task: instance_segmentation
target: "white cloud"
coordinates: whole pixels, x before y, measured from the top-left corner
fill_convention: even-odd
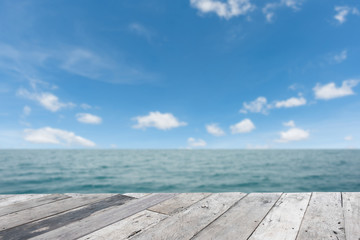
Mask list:
[[[301,97],[295,98],[297,97],[293,97],[286,100],[280,101],[275,101],[275,107],[278,108],[288,108],[300,106],[307,104],[305,103],[307,102],[305,98]]]
[[[295,122],[293,120],[289,120],[291,121],[285,122],[283,124],[284,126],[289,127],[295,127]]]
[[[155,34],[143,25],[139,23],[132,23],[130,24],[129,25],[129,29],[134,33],[145,38],[150,42],[153,36]]]
[[[288,88],[295,91],[296,90],[300,87],[299,84],[295,83],[291,85],[288,87]]]
[[[309,131],[304,130],[299,128],[290,128],[289,130],[282,132],[280,132],[280,139],[276,140],[279,142],[284,142],[282,143],[293,141],[298,141],[307,139],[310,136]]]
[[[191,137],[189,138],[188,139],[188,145],[191,147],[205,147],[207,144],[204,140],[200,139],[195,139]]]
[[[207,127],[206,128],[207,132],[215,136],[221,136],[225,135],[225,132],[216,124],[209,124],[205,126]]]
[[[28,106],[24,106],[23,111],[23,115],[26,116],[30,115],[31,111],[31,108]]]
[[[126,83],[142,82],[155,80],[160,77],[156,74],[148,72],[136,64],[129,64],[124,60],[116,57],[116,59],[109,55],[105,55],[101,52],[96,51],[75,46],[54,46],[47,48],[43,48],[31,46],[27,48],[22,48],[5,44],[0,42],[0,69],[8,71],[12,74],[15,73],[22,78],[29,80],[30,76],[34,76],[38,78],[42,78],[46,77],[41,69],[47,68],[46,62],[49,61],[56,64],[56,67],[69,73],[73,74],[94,80],[117,84]]]
[[[335,6],[335,11],[338,13],[333,17],[341,24],[343,24],[346,20],[346,18],[348,14],[359,15],[359,11],[358,9],[354,7],[342,6]]]
[[[338,98],[355,94],[352,88],[354,88],[360,81],[360,80],[354,79],[350,79],[352,80],[347,80],[343,81],[341,87],[337,87],[334,82],[329,83],[325,85],[317,84],[313,89],[315,96],[316,99],[322,99],[327,100],[335,98]]]
[[[185,122],[181,122],[175,117],[170,113],[161,113],[157,111],[155,112],[150,112],[149,115],[135,117],[134,120],[138,123],[132,127],[134,128],[141,129],[145,129],[149,127],[153,127],[162,130],[166,130],[183,126],[185,126],[188,124]]]
[[[262,11],[266,18],[267,22],[272,22],[275,15],[274,11],[279,8],[284,7],[292,8],[294,10],[300,10],[303,0],[282,0],[278,2],[268,3],[262,8]]]
[[[89,140],[82,137],[76,135],[72,132],[66,131],[65,130],[57,129],[49,127],[43,127],[45,128],[35,129],[25,129],[24,132],[25,133],[24,140],[25,140],[32,143],[45,144],[56,144],[74,146],[78,145],[88,147],[93,147],[97,144]]]
[[[340,63],[347,59],[347,50],[344,50],[340,52],[340,53],[333,56],[333,60],[337,63]]]
[[[251,131],[255,129],[255,125],[253,123],[250,119],[245,119],[241,121],[234,125],[230,126],[230,131],[231,129],[232,134],[245,133],[251,132]]]
[[[344,140],[348,141],[352,141],[353,140],[353,136],[351,135],[349,135],[345,137]]]
[[[37,102],[42,106],[48,110],[55,112],[63,108],[73,107],[76,105],[72,103],[71,102],[67,103],[60,102],[59,98],[53,94],[48,92],[30,92],[27,90],[23,88],[22,88],[17,91],[17,95]]]
[[[66,60],[61,67],[65,70],[78,75],[89,78],[96,79],[100,77],[101,77],[100,69],[106,69],[107,65],[103,59],[92,52],[84,49],[76,49],[70,52],[69,52]]]
[[[93,107],[91,105],[84,103],[80,105],[81,108],[85,110],[91,109]]]
[[[245,15],[254,10],[255,9],[255,5],[251,4],[250,0],[228,0],[225,2],[217,0],[190,0],[190,2],[191,6],[197,9],[202,13],[211,13],[211,12],[215,13],[220,17],[227,19],[241,15]]]
[[[59,54],[58,58],[62,61],[60,68],[70,73],[94,80],[102,81],[112,83],[130,83],[138,81],[145,81],[150,80],[157,77],[153,74],[145,72],[142,69],[133,67],[120,61],[116,61],[113,59],[106,56],[101,55],[93,51],[86,49],[79,48],[75,48],[71,50],[65,50],[64,53]]]
[[[268,112],[269,105],[267,103],[267,99],[264,97],[259,97],[253,101],[248,103],[246,102],[243,103],[243,107],[240,111],[241,113],[245,113],[246,114],[248,112],[260,113],[267,114]]]
[[[102,122],[102,118],[98,116],[87,113],[79,113],[76,115],[77,121],[78,121],[82,123],[93,124],[100,124]]]

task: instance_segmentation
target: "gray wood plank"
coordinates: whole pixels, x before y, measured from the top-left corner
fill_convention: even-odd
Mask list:
[[[15,195],[0,195],[0,201],[7,198],[14,196]]]
[[[246,240],[252,233],[281,196],[281,193],[251,193],[242,199],[230,209],[200,232],[192,239],[222,239],[224,240],[229,239]]]
[[[101,193],[91,194],[85,193],[87,194],[71,193],[67,193],[63,194],[73,198],[81,197],[86,196],[98,196],[100,195],[104,197],[105,198],[111,197],[119,194],[117,193]]]
[[[101,195],[89,196],[85,196],[77,198],[69,198],[62,200],[50,203],[45,205],[39,206],[10,214],[0,217],[0,231],[15,227],[20,225],[28,223],[47,217],[61,213],[73,209],[95,202],[96,202],[101,200],[105,198]]]
[[[0,200],[0,207],[3,207],[20,202],[38,198],[43,197],[50,194],[16,194],[18,195],[13,195],[7,198]]]
[[[52,240],[59,239],[64,239],[68,240],[77,239],[114,223],[133,215],[144,210],[161,202],[171,198],[175,196],[175,193],[160,193],[156,194],[151,194],[142,198],[133,200],[121,206],[117,207],[113,207],[92,215],[79,221],[73,223],[38,236],[31,239],[41,239],[45,240],[52,239]]]
[[[346,239],[349,240],[359,240],[360,238],[360,193],[358,192],[344,192],[343,194],[342,192],[343,199],[342,197],[344,210],[345,226]]]
[[[0,232],[0,238],[11,240],[26,239],[40,235],[53,230],[81,220],[104,209],[111,207],[118,206],[122,205],[134,198],[118,194],[104,199],[98,202],[92,203],[83,207],[47,218],[34,222],[22,225]],[[102,197],[108,197],[105,195],[101,194]]]
[[[296,239],[297,234],[311,195],[310,193],[284,193],[281,197],[265,218],[254,232],[249,239],[252,240],[264,240],[268,239],[275,240]]]
[[[3,216],[12,213],[20,211],[34,207],[43,205],[60,200],[65,199],[70,197],[65,195],[59,194],[51,194],[53,195],[48,195],[43,197],[32,199],[28,199],[30,200],[15,203],[5,207],[0,208],[0,216]]]
[[[342,207],[341,198],[341,193],[326,193],[322,192],[320,193],[314,192],[311,197],[308,207],[305,214],[298,234],[297,240],[320,239],[330,239],[345,240],[344,223],[343,211]]]
[[[182,239],[189,239],[191,238],[221,215],[247,194],[243,193],[216,193],[198,202],[187,209],[167,218],[155,226],[134,237],[133,239]]]
[[[129,197],[140,198],[148,195],[151,193],[125,193],[122,195],[131,196]]]
[[[169,215],[172,215],[185,209],[193,204],[210,195],[212,193],[181,193],[173,198],[156,205],[148,209],[150,210],[161,213]]]
[[[122,220],[92,233],[83,237],[77,240],[110,240],[129,239],[134,236],[157,224],[164,219],[169,216],[163,214],[157,213],[151,211],[145,210]]]

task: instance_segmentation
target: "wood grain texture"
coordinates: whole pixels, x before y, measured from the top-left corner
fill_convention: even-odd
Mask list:
[[[132,197],[119,194],[89,194],[67,193],[63,195],[36,194],[22,195],[0,195],[0,213],[7,215],[0,216],[0,240],[43,239],[64,239],[69,240],[81,238],[81,240],[110,239],[227,239],[295,240],[313,239],[360,240],[360,193],[351,192],[347,193],[326,193],[252,193],[247,195],[243,193],[192,193],[168,194],[164,193],[150,194],[129,193]],[[54,196],[61,196],[68,198],[49,203]]]
[[[31,239],[40,239],[45,240],[52,239],[64,239],[68,240],[77,239],[114,223],[133,215],[146,209],[159,203],[169,199],[175,196],[175,193],[160,193],[156,194],[151,194],[142,198],[133,200],[121,206],[109,208],[76,222],[67,225],[41,235],[37,236]]]
[[[151,193],[126,193],[122,194],[124,195],[136,198],[141,198],[150,194]]]
[[[311,197],[309,204],[303,219],[301,227],[298,234],[297,240],[319,239],[328,239],[345,240],[344,223],[343,211],[342,207],[341,198],[341,193],[320,193],[314,192]]]
[[[156,213],[151,211],[145,210],[122,220],[92,233],[81,238],[78,240],[112,240],[125,239],[129,239],[133,237],[147,229],[155,225],[167,217],[167,215]]]
[[[100,195],[105,198],[111,197],[116,195],[120,195],[119,194],[113,193],[102,193],[90,194],[86,193],[88,194],[71,193],[65,193],[64,195],[74,198],[82,197],[87,196],[98,196]]]
[[[11,205],[16,203],[25,201],[29,200],[43,197],[50,194],[23,194],[19,195],[13,195],[7,198],[0,200],[0,207],[3,207]]]
[[[15,195],[0,195],[0,201],[7,198],[14,196]]]
[[[98,194],[96,195],[101,196],[105,199],[102,199],[101,201],[89,204],[71,211],[60,214],[34,222],[22,225],[0,232],[0,237],[10,240],[27,239],[40,235],[53,230],[81,220],[94,214],[107,208],[122,205],[134,198],[118,194],[110,197],[108,195]]]
[[[185,209],[195,203],[206,197],[207,197],[212,193],[181,193],[173,198],[156,205],[148,209],[159,213],[170,215],[172,215]]]
[[[59,194],[51,194],[53,195],[48,195],[43,197],[32,199],[25,201],[18,202],[5,207],[0,208],[0,216],[3,216],[12,213],[17,212],[34,207],[44,205],[53,202],[65,199],[70,197],[65,195]]]
[[[93,196],[85,196],[77,198],[69,198],[47,204],[17,212],[0,217],[0,231],[15,227],[20,225],[28,223],[47,217],[51,216],[73,209],[104,199],[104,197],[100,195]]]
[[[360,238],[360,193],[358,192],[343,192],[342,195],[343,205],[344,209],[345,227],[346,239],[349,240],[359,240]]]
[[[251,193],[242,199],[230,209],[200,232],[193,239],[201,239],[205,240],[210,239],[222,239],[224,240],[229,239],[246,240],[252,233],[281,196],[281,193]]]
[[[238,201],[247,194],[244,193],[215,193],[188,208],[184,211],[178,213],[164,220],[155,226],[134,237],[133,239],[145,239],[143,240],[152,239],[190,239],[209,224],[226,211]]]
[[[295,239],[297,235],[298,231],[310,198],[311,193],[284,193],[275,205],[260,224],[253,234],[251,235],[250,240],[268,240],[266,239],[276,240]]]

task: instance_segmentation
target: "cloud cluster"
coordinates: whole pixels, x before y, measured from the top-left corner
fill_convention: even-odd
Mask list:
[[[347,58],[347,50],[345,50],[341,51],[339,54],[335,54],[333,57],[333,61],[334,59],[335,63],[340,63],[346,60]]]
[[[291,121],[285,122],[283,124],[284,126],[289,127],[295,127],[295,122],[293,120],[289,120]]]
[[[145,38],[145,39],[150,42],[154,35],[155,34],[143,25],[139,23],[134,22],[130,24],[129,23],[129,27],[128,25],[130,31],[140,36]]]
[[[329,83],[324,85],[318,84],[313,88],[314,93],[316,99],[320,99],[327,100],[335,98],[338,98],[346,96],[353,95],[354,93],[353,89],[360,81],[360,80],[356,79],[349,79],[351,80],[347,80],[343,81],[341,86],[337,87],[334,82]]]
[[[46,109],[53,112],[56,112],[64,108],[70,108],[75,106],[76,105],[70,102],[67,103],[61,102],[57,96],[51,93],[47,92],[41,92],[37,91],[35,92],[31,92],[23,88],[20,88],[17,92],[18,96],[22,97],[35,101]]]
[[[301,97],[292,97],[288,99],[284,100],[276,101],[270,104],[268,103],[266,98],[264,97],[259,97],[253,101],[248,103],[246,102],[243,103],[243,108],[239,110],[241,111],[240,112],[245,114],[249,112],[256,113],[268,114],[270,109],[275,108],[289,108],[296,107],[304,105],[306,105],[307,101],[304,97],[300,96]]]
[[[133,128],[140,129],[145,129],[151,127],[153,127],[162,130],[167,130],[188,125],[186,124],[188,123],[179,121],[177,118],[170,113],[161,113],[157,111],[155,112],[150,112],[148,115],[135,117],[133,120],[137,121],[137,124],[133,126]]]
[[[256,128],[253,122],[249,119],[245,119],[235,124],[230,126],[231,133],[233,134],[246,133],[250,132]]]
[[[275,10],[282,7],[286,7],[291,8],[294,10],[300,10],[300,8],[302,4],[303,1],[301,0],[280,0],[279,2],[267,3],[262,9],[262,11],[266,18],[267,22],[272,22],[275,15]]]
[[[77,121],[78,121],[82,123],[91,124],[100,124],[102,122],[102,118],[98,116],[87,113],[79,113],[76,115]]]
[[[309,131],[304,130],[299,128],[290,128],[289,130],[280,132],[280,139],[277,141],[284,143],[292,141],[298,141],[307,139],[310,136]]]
[[[207,132],[215,136],[224,136],[225,134],[225,132],[217,125],[219,124],[210,124],[206,125],[206,128]]]
[[[24,135],[24,140],[25,140],[32,143],[49,144],[56,144],[72,146],[79,146],[77,145],[88,147],[93,147],[97,145],[93,142],[80,136],[75,135],[73,132],[65,131],[66,130],[57,129],[49,127],[43,127],[45,128],[35,129],[25,129],[24,131],[25,137]]]
[[[358,9],[354,7],[344,6],[336,6],[335,9],[336,13],[337,12],[334,16],[334,18],[340,23],[338,24],[342,24],[346,21],[346,17],[350,14],[356,15],[360,15],[360,13]]]
[[[286,131],[284,131],[280,132],[280,139],[276,140],[277,142],[284,143],[293,141],[297,141],[306,140],[310,135],[309,131],[299,128],[295,127],[295,123],[293,120],[289,120],[291,121],[284,123],[284,126],[290,127],[291,128]]]
[[[293,97],[286,100],[280,101],[276,101],[275,103],[275,107],[278,108],[287,108],[296,107],[304,105],[306,105],[307,102],[305,98],[304,97],[300,97],[296,98],[297,97]]]
[[[351,135],[347,135],[349,136],[345,136],[344,139],[346,141],[352,141],[353,140],[353,136]]]
[[[220,17],[227,19],[241,15],[245,15],[254,10],[255,9],[255,5],[251,4],[250,0],[228,0],[225,2],[217,0],[190,0],[190,2],[191,6],[197,9],[202,13],[214,13],[218,15]]]
[[[24,106],[23,111],[23,115],[26,116],[30,115],[31,111],[31,108],[28,106]]]
[[[195,139],[191,137],[189,138],[188,139],[188,143],[189,147],[205,147],[207,144],[204,140],[200,139]]]
[[[248,103],[246,102],[243,103],[243,108],[239,111],[242,113],[249,113],[247,112],[260,113],[267,114],[270,107],[267,103],[267,99],[264,97],[261,96],[259,97],[253,101]]]

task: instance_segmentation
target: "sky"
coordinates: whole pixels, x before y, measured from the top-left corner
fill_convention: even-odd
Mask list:
[[[342,1],[328,0],[175,0],[139,0],[105,1],[29,0],[23,1],[1,0],[0,8],[0,148],[89,148],[150,149],[245,149],[360,148],[360,2],[353,0]]]

